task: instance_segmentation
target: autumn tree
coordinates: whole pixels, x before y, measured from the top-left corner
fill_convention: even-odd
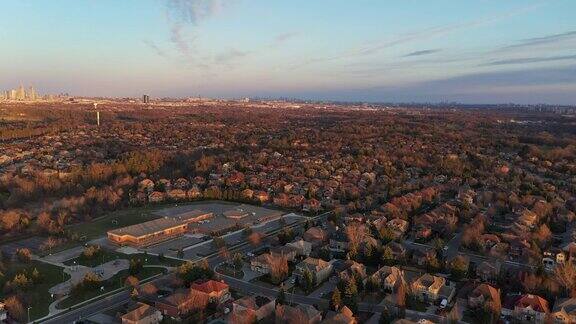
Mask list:
[[[10,296],[4,300],[5,307],[7,311],[10,315],[12,317],[23,323],[27,322],[26,314],[24,306],[18,297],[14,296]]]
[[[270,275],[273,282],[278,283],[282,282],[286,277],[288,273],[289,269],[287,259],[284,255],[277,255],[267,254],[266,259],[270,267]]]
[[[136,277],[131,275],[126,278],[125,283],[127,286],[136,287],[139,285],[139,279]]]
[[[571,262],[567,262],[562,265],[557,265],[554,271],[554,276],[556,280],[563,287],[564,291],[564,295],[576,296],[576,266]]]

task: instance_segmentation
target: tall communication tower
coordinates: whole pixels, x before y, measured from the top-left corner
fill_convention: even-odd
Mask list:
[[[94,107],[96,110],[96,116],[97,122],[97,126],[100,126],[100,113],[97,109],[98,103],[94,103]]]

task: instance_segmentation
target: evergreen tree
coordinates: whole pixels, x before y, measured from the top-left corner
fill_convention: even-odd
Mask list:
[[[342,303],[342,299],[340,290],[337,288],[333,291],[330,303],[331,309],[335,311],[338,311]]]
[[[285,292],[283,288],[280,288],[278,295],[276,299],[276,305],[282,305],[286,304],[286,297]]]
[[[387,246],[383,248],[382,253],[382,260],[384,264],[389,265],[393,265],[394,263],[394,257],[392,251],[389,247],[388,248]]]
[[[354,312],[358,311],[357,310],[358,296],[358,289],[356,284],[356,280],[354,278],[350,278],[347,282],[344,291],[344,296],[343,300],[344,304]]]

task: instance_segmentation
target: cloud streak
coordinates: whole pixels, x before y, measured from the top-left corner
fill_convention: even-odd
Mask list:
[[[169,13],[172,17],[180,21],[190,23],[195,25],[221,11],[224,4],[224,0],[166,0]]]
[[[293,67],[296,68],[312,64],[351,58],[373,55],[377,54],[385,49],[412,42],[426,40],[450,34],[458,31],[477,27],[505,20],[536,9],[542,6],[542,3],[538,3],[523,7],[501,14],[486,17],[455,24],[434,27],[411,33],[405,34],[393,40],[382,42],[362,48],[352,50],[347,53],[330,57],[316,58],[312,58]]]
[[[571,39],[576,39],[576,31],[569,31],[563,33],[555,34],[539,37],[525,39],[520,41],[519,43],[507,46],[504,48],[516,48],[536,46],[543,45],[551,44]]]
[[[409,53],[403,56],[404,57],[409,57],[422,56],[431,54],[436,53],[440,51],[440,49],[427,49],[429,50],[424,50],[416,51]]]
[[[214,59],[216,63],[221,64],[228,64],[235,60],[248,56],[251,53],[247,51],[243,51],[235,49],[231,49],[227,51],[216,55]]]
[[[551,62],[571,60],[576,60],[576,55],[566,55],[562,56],[542,57],[521,58],[517,58],[501,60],[489,62],[481,65],[484,66],[495,66],[506,65],[523,64],[538,63]]]
[[[191,49],[190,42],[184,36],[182,32],[182,24],[174,24],[170,30],[170,40],[175,46],[179,53],[185,56],[189,57],[191,53]]]
[[[159,56],[164,57],[168,57],[168,55],[158,46],[153,42],[148,40],[143,40],[143,43],[153,51],[153,52]]]

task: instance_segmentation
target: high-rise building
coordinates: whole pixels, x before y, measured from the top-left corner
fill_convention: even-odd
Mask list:
[[[26,98],[30,100],[35,100],[37,99],[37,95],[35,90],[33,86],[30,86],[27,95],[26,93]]]
[[[142,98],[142,102],[146,104],[150,102],[150,98],[149,95],[144,94]]]
[[[16,93],[16,100],[25,100],[26,98],[26,93],[24,87],[21,85],[20,85],[17,90]]]

